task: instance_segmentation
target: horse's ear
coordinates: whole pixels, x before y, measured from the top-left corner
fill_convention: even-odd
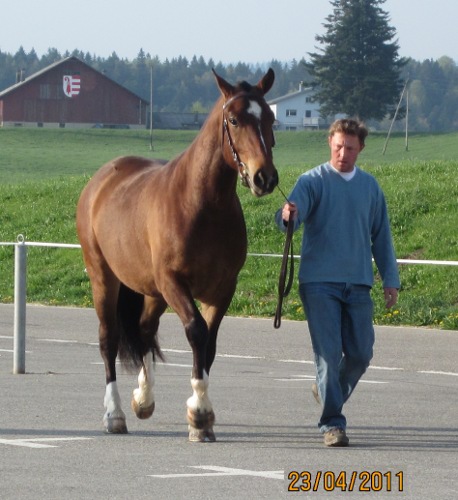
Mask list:
[[[274,82],[275,76],[275,74],[272,68],[269,68],[267,72],[262,79],[258,82],[257,87],[260,88],[264,95],[270,90]]]
[[[225,99],[227,99],[234,94],[235,90],[235,87],[233,86],[217,74],[215,70],[212,67],[212,71],[216,79],[219,88]]]

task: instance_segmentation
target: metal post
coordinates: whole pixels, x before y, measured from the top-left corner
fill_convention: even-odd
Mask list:
[[[27,261],[27,250],[23,236],[19,234],[15,248],[15,279],[14,302],[14,357],[13,374],[25,374],[25,348],[26,326],[26,283]]]

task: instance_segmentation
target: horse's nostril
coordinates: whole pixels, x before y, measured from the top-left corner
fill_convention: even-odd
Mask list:
[[[275,170],[272,176],[268,176],[263,170],[261,170],[255,174],[254,179],[254,184],[259,188],[267,192],[271,193],[278,183],[278,172]]]
[[[262,170],[258,172],[257,172],[254,177],[254,182],[256,186],[260,188],[264,188],[267,180]]]
[[[275,169],[274,173],[270,179],[267,187],[267,191],[270,193],[274,190],[278,183],[279,178],[278,177],[278,173]]]

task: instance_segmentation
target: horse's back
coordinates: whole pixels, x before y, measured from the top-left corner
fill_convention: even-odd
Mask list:
[[[124,182],[127,178],[135,178],[159,169],[163,167],[168,162],[165,160],[160,160],[150,159],[138,156],[121,156],[110,161],[103,165],[93,176],[86,187],[86,190],[92,190],[101,189],[102,184],[108,180],[114,183]]]

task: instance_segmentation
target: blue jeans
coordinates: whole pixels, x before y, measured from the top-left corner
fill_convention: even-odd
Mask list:
[[[308,322],[315,359],[317,384],[322,406],[322,413],[318,426],[323,433],[336,427],[346,430],[346,419],[342,412],[343,406],[350,396],[361,377],[368,367],[373,355],[374,334],[373,323],[373,304],[370,294],[370,287],[345,283],[301,283],[299,290]]]

